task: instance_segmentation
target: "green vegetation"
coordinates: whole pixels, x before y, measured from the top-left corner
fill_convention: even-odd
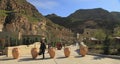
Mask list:
[[[0,15],[1,17],[6,16],[8,15],[6,13],[9,11],[1,10],[0,11]]]
[[[101,54],[112,55],[119,55],[120,51],[119,53],[120,45],[119,44],[120,40],[118,39],[116,39],[110,36],[111,35],[106,35],[104,40],[100,41],[102,40],[95,40],[97,41],[92,40],[94,41],[88,40],[83,41],[87,44],[87,45],[89,49],[89,52]]]
[[[0,10],[0,16],[3,17],[8,15],[8,13],[12,13],[16,11],[12,11]]]
[[[25,16],[27,17],[29,21],[33,22],[37,22],[40,21],[40,18],[38,18],[30,16]]]
[[[120,27],[119,26],[115,28],[114,27],[114,31],[113,35],[116,36],[120,36]]]
[[[106,36],[105,32],[101,29],[97,30],[96,32],[94,32],[93,36],[98,39],[100,40],[104,40]]]
[[[110,54],[110,39],[108,35],[104,38],[106,39],[103,41],[103,54],[108,54],[106,55]]]

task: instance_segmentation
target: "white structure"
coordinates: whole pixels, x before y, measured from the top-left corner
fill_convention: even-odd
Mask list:
[[[80,45],[86,47],[88,46],[83,43],[85,42],[81,42]]]
[[[3,25],[1,23],[0,26],[0,32],[2,32]]]

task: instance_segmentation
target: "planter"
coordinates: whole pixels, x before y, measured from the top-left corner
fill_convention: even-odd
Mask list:
[[[31,51],[32,58],[35,59],[37,58],[38,54],[37,48],[32,48]]]
[[[62,44],[61,43],[57,43],[56,46],[57,46],[57,50],[61,50],[62,48]]]
[[[70,55],[70,50],[67,46],[65,49],[64,47],[64,53],[65,57],[69,57]]]
[[[84,56],[86,55],[88,51],[88,47],[84,46],[80,46],[80,53],[83,57]]]
[[[19,49],[17,48],[13,48],[12,51],[12,55],[14,59],[18,59],[19,57]]]
[[[48,49],[48,52],[51,58],[54,58],[55,56],[55,48],[52,48],[52,47]]]

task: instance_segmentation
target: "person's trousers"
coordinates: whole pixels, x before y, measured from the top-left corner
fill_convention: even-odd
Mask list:
[[[42,56],[43,54],[43,60],[45,57],[45,50],[43,48],[41,51]]]

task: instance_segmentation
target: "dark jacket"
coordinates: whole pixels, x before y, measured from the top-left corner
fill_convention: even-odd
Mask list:
[[[44,42],[41,42],[40,50],[41,48],[41,50],[45,50],[46,48],[46,46]]]

